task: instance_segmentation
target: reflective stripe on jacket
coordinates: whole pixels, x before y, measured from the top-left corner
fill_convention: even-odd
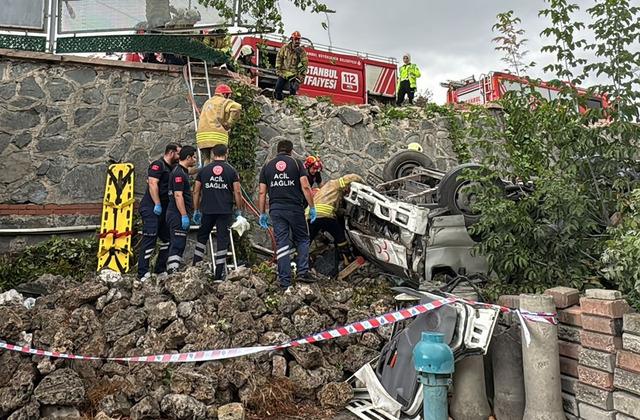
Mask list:
[[[228,132],[239,119],[242,106],[236,102],[221,95],[215,95],[204,103],[198,124],[198,128],[196,136],[196,140],[198,148],[209,148],[219,144],[228,144]]]
[[[401,66],[399,72],[399,82],[405,80],[409,80],[411,89],[417,87],[416,79],[421,77],[421,73],[417,65],[413,63],[409,63],[411,64],[406,64]],[[398,83],[399,88],[400,83]]]
[[[314,204],[318,218],[335,218],[337,209],[340,205],[344,194],[344,190],[353,182],[362,182],[362,178],[358,175],[354,174],[348,174],[336,180],[330,180],[317,191],[313,198]],[[306,217],[309,218],[309,207],[305,211]]]
[[[292,43],[290,42],[279,49],[276,60],[276,71],[277,75],[286,78],[295,77],[299,77],[301,82],[303,82],[307,72],[308,64],[308,60],[306,52],[302,47],[294,48]]]

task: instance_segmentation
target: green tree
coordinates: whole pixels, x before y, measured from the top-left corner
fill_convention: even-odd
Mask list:
[[[237,5],[233,1],[225,0],[198,0],[202,5],[213,8],[219,11],[220,15],[226,19],[231,20],[239,14],[245,18],[254,28],[255,32],[260,33],[271,32],[276,31],[280,33],[284,33],[284,26],[279,6],[280,0],[271,0],[239,1]],[[302,10],[309,10],[313,13],[320,13],[331,12],[325,4],[317,0],[289,0],[293,5]],[[321,24],[326,28],[326,23]]]
[[[629,294],[636,282],[624,281],[620,273],[629,274],[630,260],[622,260],[618,247],[635,245],[628,233],[636,217],[634,202],[640,195],[634,192],[631,171],[635,167],[640,133],[637,125],[630,121],[638,115],[637,77],[633,76],[638,64],[638,52],[632,52],[639,42],[638,9],[623,1],[599,0],[587,11],[593,22],[588,25],[575,20],[579,7],[564,0],[547,0],[547,6],[539,15],[550,19],[550,26],[540,34],[552,42],[542,52],[552,53],[555,61],[544,69],[555,74],[561,94],[550,100],[542,98],[537,80],[531,80],[519,90],[509,91],[499,102],[503,109],[503,117],[497,120],[483,108],[477,107],[467,114],[472,150],[477,151],[487,171],[482,176],[485,187],[478,191],[477,206],[483,218],[471,229],[483,239],[476,250],[486,256],[495,279],[490,287],[495,292],[534,292],[559,284],[582,288],[587,284],[617,287]],[[521,73],[523,31],[515,27],[521,21],[509,12],[499,15],[494,29],[503,33],[495,38],[497,49],[505,53],[505,60]],[[595,108],[582,113],[590,96],[596,94],[609,100],[613,106],[604,112]],[[496,178],[521,182],[522,187],[514,188],[507,195],[494,183]],[[595,75],[602,82],[586,92],[577,90],[576,85]],[[616,228],[611,227],[611,217],[617,210],[624,221]],[[596,51],[596,60],[587,60],[591,50]],[[524,186],[530,183],[536,187],[531,191]],[[639,249],[626,255],[640,255]],[[584,39],[578,36],[585,31]]]

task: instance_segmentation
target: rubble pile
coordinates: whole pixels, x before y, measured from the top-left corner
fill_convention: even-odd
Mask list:
[[[277,344],[383,313],[391,309],[393,302],[385,281],[366,272],[353,276],[348,283],[327,280],[316,284],[297,284],[291,296],[279,290],[272,270],[262,266],[256,270],[238,269],[224,283],[214,284],[203,267],[193,267],[160,281],[154,279],[141,284],[126,276],[97,276],[82,283],[58,276],[44,275],[31,285],[47,290],[30,308],[18,299],[7,299],[0,307],[0,338],[11,343],[72,354],[111,357],[133,356]],[[351,397],[351,389],[341,382],[376,356],[390,332],[390,325],[375,331],[365,332],[320,343],[219,361],[192,363],[139,363],[125,364],[108,361],[89,361],[53,359],[0,350],[0,418],[19,419],[91,416],[104,419],[126,417],[133,419],[165,418],[178,419],[241,418],[245,409],[255,417],[281,416],[291,409],[299,410],[303,406],[326,410],[341,409]]]

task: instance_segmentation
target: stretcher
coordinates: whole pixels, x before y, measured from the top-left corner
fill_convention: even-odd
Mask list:
[[[98,271],[107,268],[122,273],[128,272],[132,254],[131,243],[134,203],[134,166],[130,163],[111,164],[107,170],[106,182],[100,227],[98,257]]]

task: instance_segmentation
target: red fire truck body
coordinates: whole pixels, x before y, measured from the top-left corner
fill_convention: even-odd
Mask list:
[[[309,61],[307,74],[299,89],[298,94],[314,97],[329,97],[334,104],[364,104],[375,98],[381,102],[390,102],[396,94],[397,66],[395,59],[361,53],[360,52],[315,45],[302,41]],[[234,38],[233,43],[234,57],[237,59],[241,46],[250,45],[255,53],[250,64],[256,67],[254,81],[257,86],[266,89],[273,89],[277,78],[275,74],[275,61],[278,50],[285,44],[286,40],[270,36],[260,38],[256,37]]]
[[[477,105],[486,104],[497,100],[504,96],[505,93],[511,90],[518,90],[524,85],[529,85],[528,79],[511,74],[500,72],[492,72],[487,75],[480,76],[479,80],[475,80],[473,76],[460,81],[452,81],[440,84],[447,89],[447,103],[458,104],[473,104]],[[545,82],[538,82],[535,88],[545,99],[552,100],[558,96],[560,89]],[[590,108],[607,108],[608,104],[605,97],[599,96],[589,96],[586,102],[586,106],[581,106],[580,111],[583,112]],[[577,90],[587,96],[587,91],[583,89]]]

